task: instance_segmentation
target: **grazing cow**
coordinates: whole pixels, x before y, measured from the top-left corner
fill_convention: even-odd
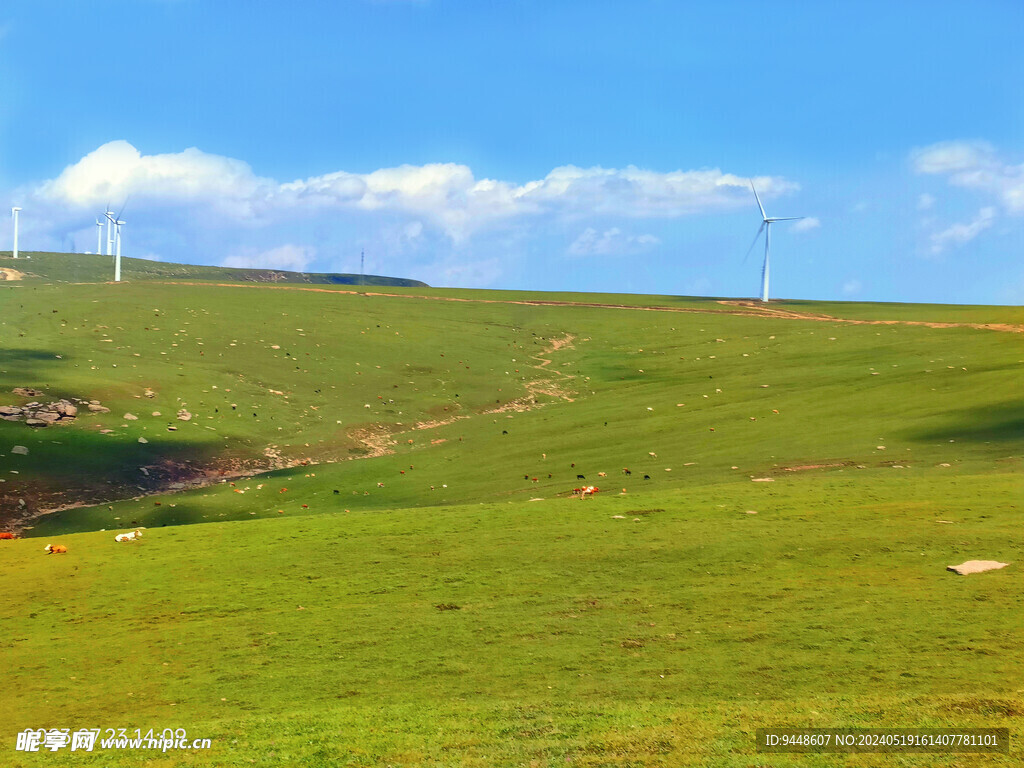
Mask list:
[[[623,468],[623,473],[628,476],[631,475],[631,470],[627,468]]]
[[[49,554],[60,554],[67,553],[67,548],[65,545],[55,544],[49,544],[44,547],[44,551]]]
[[[335,494],[340,494],[340,491],[338,489],[334,489],[333,492]]]
[[[384,488],[384,483],[382,482],[378,482],[377,485],[378,488]]]
[[[582,498],[589,495],[591,496],[599,492],[599,488],[595,486],[586,486],[581,490],[580,497]]]
[[[538,478],[537,477],[534,477],[530,480],[534,483],[536,483],[538,482]]]
[[[0,532],[0,540],[11,540],[17,538],[14,533],[6,532]]]
[[[529,475],[524,475],[524,480],[525,480],[529,479]]]
[[[584,475],[580,474],[578,474],[577,477],[578,480],[584,480],[586,479]]]
[[[600,472],[598,473],[599,477],[605,477],[607,476],[605,472]]]
[[[649,480],[651,479],[649,475],[648,474],[644,474],[643,479],[645,480]]]
[[[120,542],[134,541],[142,536],[142,530],[136,529],[135,531],[119,534],[115,536],[115,541]]]

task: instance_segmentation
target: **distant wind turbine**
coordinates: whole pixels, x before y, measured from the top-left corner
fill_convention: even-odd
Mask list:
[[[13,258],[15,259],[19,258],[18,253],[19,253],[18,246],[18,225],[19,221],[18,216],[18,212],[23,209],[19,207],[12,207],[13,229]]]
[[[104,214],[107,221],[107,238],[106,255],[112,255],[113,251],[113,233],[112,228],[113,218],[113,211],[109,210],[109,202],[107,208]]]
[[[121,279],[121,226],[127,222],[116,218],[114,222],[115,228],[116,249],[115,266],[115,282],[119,282]]]
[[[98,228],[97,237],[97,245],[96,254],[102,254],[102,239],[103,229],[104,223],[97,219],[95,222]]]
[[[750,184],[761,213],[763,221],[748,251],[748,256],[751,249],[761,234],[762,229],[765,234],[765,253],[762,271],[762,294],[761,299],[764,303],[769,301],[769,281],[770,237],[770,225],[778,221],[795,220],[802,219],[806,217],[768,217],[751,180]]]
[[[116,243],[115,268],[115,274],[114,281],[119,282],[121,278],[121,236],[120,229],[126,222],[120,219],[120,215],[123,211],[127,203],[126,200],[121,209],[116,216],[109,210],[104,213],[108,221],[108,233],[110,232],[110,227],[114,227],[114,239]],[[110,248],[111,244],[110,235],[108,234],[108,256],[110,253]]]

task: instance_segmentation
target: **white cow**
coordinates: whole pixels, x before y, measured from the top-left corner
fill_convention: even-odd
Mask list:
[[[134,530],[135,531],[119,534],[115,536],[115,541],[122,542],[133,541],[142,537],[142,531],[138,529]]]

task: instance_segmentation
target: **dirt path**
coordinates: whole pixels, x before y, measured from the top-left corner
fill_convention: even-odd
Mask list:
[[[595,302],[583,302],[552,300],[528,300],[469,298],[390,293],[284,285],[217,283],[189,281],[146,281],[167,285],[183,285],[284,290],[427,300],[467,303],[576,307],[699,314],[712,314],[808,321],[871,325],[904,325],[934,328],[967,328],[1017,333],[1024,333],[1024,325],[1001,323],[950,323],[904,320],[862,320],[836,317],[818,313],[810,313],[778,308],[748,300],[719,300],[715,302],[727,309],[716,309],[689,307],[672,307],[653,305],[631,305]]]
[[[758,302],[738,300],[720,300],[716,303],[726,306],[742,307],[747,310],[743,314],[783,319],[804,320],[823,322],[832,322],[863,325],[901,325],[920,326],[932,328],[958,328],[958,327],[1019,333],[1024,333],[1024,325],[997,323],[986,324],[978,323],[950,323],[906,320],[868,320],[841,318],[819,313],[805,313],[768,306]]]

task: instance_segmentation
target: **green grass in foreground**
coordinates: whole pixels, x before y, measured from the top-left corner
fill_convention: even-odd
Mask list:
[[[183,727],[216,743],[201,765],[289,764],[326,765],[529,765],[530,760],[588,765],[756,765],[752,731],[762,725],[853,726],[1020,726],[1024,707],[1014,661],[1024,652],[1019,568],[964,579],[946,572],[945,565],[978,556],[1020,562],[1019,509],[1011,500],[1019,475],[953,475],[918,490],[911,502],[891,470],[855,477],[846,471],[800,476],[755,491],[743,480],[692,492],[326,515],[152,530],[136,545],[117,545],[109,533],[66,535],[67,557],[44,557],[37,539],[6,543],[0,576],[7,589],[1,630],[8,676],[0,714],[11,732],[35,725],[92,724],[108,727]],[[1014,765],[1015,757],[904,758],[905,765]],[[828,759],[771,757],[771,765],[828,765]],[[137,758],[107,754],[105,765],[130,765]],[[1005,501],[978,505],[979,489]]]

